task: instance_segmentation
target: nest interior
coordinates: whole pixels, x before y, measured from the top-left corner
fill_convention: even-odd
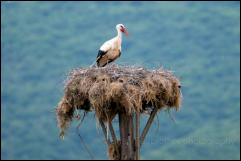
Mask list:
[[[64,135],[66,128],[71,123],[75,110],[83,110],[86,112],[95,111],[96,116],[104,121],[111,120],[115,117],[118,112],[125,112],[130,115],[134,111],[138,111],[141,113],[145,113],[156,107],[156,108],[160,109],[164,107],[171,108],[178,110],[180,106],[182,94],[180,88],[181,87],[179,79],[173,75],[173,72],[162,68],[151,70],[129,66],[127,67],[119,67],[115,68],[109,67],[98,68],[94,67],[73,69],[69,74],[65,82],[64,95],[58,106],[57,111],[58,122],[59,126],[62,130],[60,135]]]

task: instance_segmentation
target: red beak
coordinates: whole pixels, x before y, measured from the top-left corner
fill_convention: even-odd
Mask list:
[[[124,32],[127,37],[131,37],[130,36],[126,29],[124,27],[123,29],[119,29],[123,32]]]

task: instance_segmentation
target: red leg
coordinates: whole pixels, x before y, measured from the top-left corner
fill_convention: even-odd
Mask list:
[[[113,68],[115,68],[115,61],[113,61]]]

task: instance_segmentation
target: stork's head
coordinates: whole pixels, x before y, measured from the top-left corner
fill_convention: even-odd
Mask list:
[[[125,33],[126,36],[129,37],[129,35],[124,25],[122,24],[117,24],[116,27],[116,29],[122,31],[124,33]]]

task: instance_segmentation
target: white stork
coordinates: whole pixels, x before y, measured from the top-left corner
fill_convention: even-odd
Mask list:
[[[106,64],[108,67],[108,63],[111,63],[113,60],[113,67],[115,67],[115,62],[114,62],[119,56],[120,58],[121,52],[121,47],[122,37],[122,33],[120,32],[124,32],[126,36],[130,37],[126,29],[123,24],[117,24],[116,26],[117,34],[118,32],[117,36],[107,41],[100,47],[97,57],[96,62],[98,67],[104,67]]]

